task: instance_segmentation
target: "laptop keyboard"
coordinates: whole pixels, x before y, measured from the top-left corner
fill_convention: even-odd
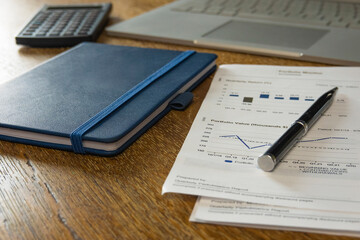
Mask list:
[[[335,27],[360,29],[360,3],[341,2],[329,1],[303,0],[207,0],[203,1],[195,0],[194,1],[184,4],[172,9],[172,10],[176,11],[216,15],[236,17],[257,18],[265,19],[282,22],[291,22],[311,25],[315,25]]]

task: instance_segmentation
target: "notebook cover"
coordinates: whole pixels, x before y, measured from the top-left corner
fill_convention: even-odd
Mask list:
[[[55,57],[22,75],[12,80],[0,85],[0,127],[22,130],[69,138],[70,133],[130,89],[170,61],[182,52],[177,51],[118,46],[94,43],[83,43]],[[119,140],[140,123],[170,97],[207,67],[217,58],[215,54],[195,53],[147,87],[104,120],[83,135],[83,140],[109,143]],[[87,153],[111,155],[121,151],[164,114],[169,111],[168,107],[140,131],[127,143],[116,150],[110,152],[92,149],[86,149]],[[73,149],[70,146],[40,142],[4,136],[0,136],[1,139],[69,150]],[[212,71],[208,71],[199,81],[203,80]]]

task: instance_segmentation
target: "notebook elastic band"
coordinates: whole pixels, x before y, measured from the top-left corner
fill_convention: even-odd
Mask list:
[[[155,72],[128,91],[98,113],[80,126],[70,134],[70,138],[72,146],[74,152],[84,154],[85,152],[82,142],[82,137],[86,132],[113,112],[139,92],[166,73],[190,56],[196,52],[194,51],[185,51],[173,59],[168,63]]]

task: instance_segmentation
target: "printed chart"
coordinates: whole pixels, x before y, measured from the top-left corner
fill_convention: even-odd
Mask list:
[[[241,76],[236,77],[223,75],[219,79],[215,79],[217,86],[214,101],[216,112],[224,112],[222,116],[208,114],[202,118],[202,131],[198,135],[199,142],[197,148],[197,152],[204,154],[204,158],[217,164],[227,165],[235,167],[255,167],[258,156],[266,151],[307,108],[316,101],[317,97],[333,86],[321,80],[312,79],[310,80],[304,79],[304,84],[300,87],[291,87],[287,78],[276,78],[276,81],[270,78]],[[346,95],[338,94],[330,109],[324,114],[318,124],[313,127],[309,133],[300,140],[285,158],[280,168],[307,173],[317,173],[321,172],[335,174],[345,174],[353,169],[359,168],[357,152],[360,150],[356,144],[356,139],[360,132],[358,127],[350,128],[351,124],[346,124],[349,120],[349,103]],[[343,88],[357,89],[351,81],[343,83]],[[336,121],[343,123],[341,127],[332,124]]]

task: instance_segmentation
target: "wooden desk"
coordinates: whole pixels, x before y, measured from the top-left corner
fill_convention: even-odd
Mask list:
[[[168,114],[124,152],[116,157],[108,158],[78,155],[74,153],[0,141],[0,239],[340,239],[344,240],[352,238],[314,234],[212,225],[192,223],[188,220],[197,197],[175,194],[161,195],[161,189],[209,86],[211,79],[210,77],[194,91],[195,98],[192,105],[184,112],[173,111]],[[31,17],[46,1],[40,0],[0,0],[1,33],[0,38],[0,83],[8,80],[42,62],[67,49],[35,49],[15,45],[14,37]],[[280,65],[317,65],[311,63],[206,49],[195,49],[199,51],[216,53],[219,57],[217,63],[267,64]],[[118,0],[113,2],[112,16],[122,19],[128,19],[166,3],[171,0]],[[103,33],[98,41],[104,43],[169,49],[186,50],[188,47],[110,37]],[[53,1],[47,0],[47,3],[93,2],[82,0],[73,1],[67,0]]]

